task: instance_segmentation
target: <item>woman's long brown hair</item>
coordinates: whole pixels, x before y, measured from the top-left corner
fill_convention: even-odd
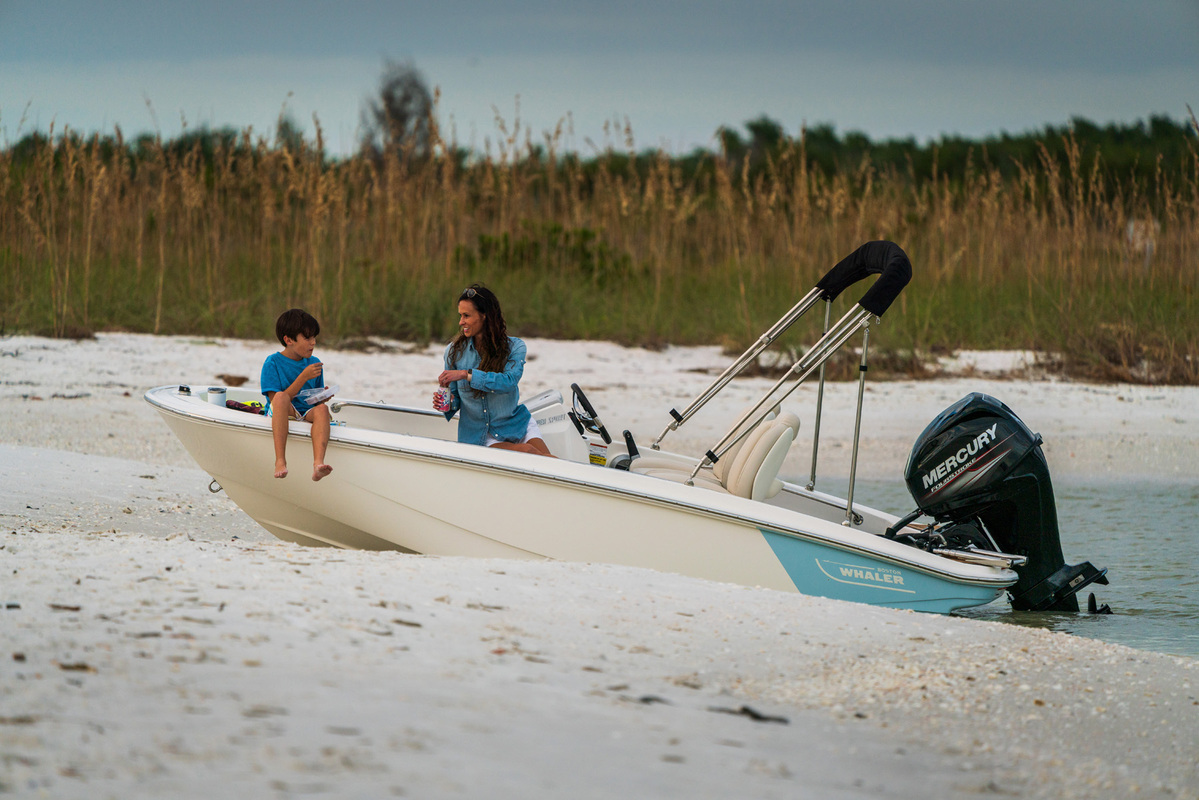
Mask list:
[[[474,343],[480,357],[479,370],[486,372],[503,372],[510,355],[511,347],[499,301],[494,293],[481,284],[475,282],[460,294],[458,302],[467,301],[484,317],[484,326]],[[451,345],[451,362],[456,364],[465,347],[467,339],[460,330]]]

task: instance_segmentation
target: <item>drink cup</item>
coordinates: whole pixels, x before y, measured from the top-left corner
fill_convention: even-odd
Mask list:
[[[434,409],[443,413],[449,411],[451,404],[451,393],[449,389],[441,388],[435,391],[434,400]]]

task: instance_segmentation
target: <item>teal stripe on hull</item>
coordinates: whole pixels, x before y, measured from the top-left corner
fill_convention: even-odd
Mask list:
[[[862,554],[849,552],[808,540],[764,529],[759,529],[800,593],[883,606],[937,613],[948,613],[956,609],[986,604],[997,598],[1003,590],[991,587],[953,581]]]

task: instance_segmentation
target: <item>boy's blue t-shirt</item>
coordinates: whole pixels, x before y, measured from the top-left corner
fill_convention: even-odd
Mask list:
[[[292,359],[280,352],[275,352],[268,356],[263,365],[260,380],[260,390],[266,396],[268,392],[279,392],[288,388],[308,365],[321,362],[318,358],[312,356],[299,360]],[[302,419],[312,407],[293,397],[292,404],[298,418]],[[323,374],[304,383],[300,390],[325,387]],[[266,405],[269,415],[271,407],[270,399],[268,395]]]

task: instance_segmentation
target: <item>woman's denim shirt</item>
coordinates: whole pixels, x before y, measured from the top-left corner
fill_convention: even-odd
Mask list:
[[[446,370],[471,370],[471,381],[464,379],[451,383],[451,408],[445,415],[448,421],[456,412],[461,411],[458,427],[458,442],[483,445],[487,434],[500,441],[519,442],[525,437],[531,415],[527,408],[519,402],[518,383],[523,374],[527,348],[522,339],[509,337],[510,355],[503,372],[485,372],[478,369],[480,358],[472,341],[468,339],[457,361],[451,362],[452,343],[445,349],[444,360]]]

